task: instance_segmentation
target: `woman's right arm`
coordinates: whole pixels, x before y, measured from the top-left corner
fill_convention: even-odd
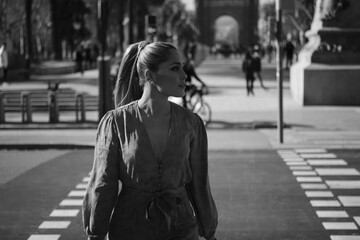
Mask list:
[[[100,122],[98,127],[95,145],[94,160],[89,183],[87,188],[85,197],[83,203],[82,211],[83,223],[84,228],[89,238],[93,240],[103,240],[108,232],[110,217],[118,195],[118,166],[120,155],[120,146],[117,134],[117,130],[114,118],[113,112],[111,111],[104,116]]]

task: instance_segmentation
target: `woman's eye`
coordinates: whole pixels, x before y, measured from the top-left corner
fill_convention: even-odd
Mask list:
[[[179,69],[179,67],[173,67],[172,70],[174,71],[178,71]]]

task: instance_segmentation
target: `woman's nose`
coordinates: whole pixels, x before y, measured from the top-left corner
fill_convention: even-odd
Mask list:
[[[187,77],[187,75],[183,69],[182,71],[183,75],[182,73],[182,78],[180,79],[185,80]]]

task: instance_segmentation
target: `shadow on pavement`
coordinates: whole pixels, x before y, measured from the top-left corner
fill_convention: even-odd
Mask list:
[[[223,129],[221,130],[230,129],[272,129],[277,128],[277,122],[271,121],[262,121],[242,122],[234,122],[220,121],[214,120],[216,121],[211,121],[207,127],[207,129],[211,130],[212,129]],[[314,127],[310,125],[294,124],[288,124],[284,123],[284,128],[302,127],[303,128],[312,128]]]

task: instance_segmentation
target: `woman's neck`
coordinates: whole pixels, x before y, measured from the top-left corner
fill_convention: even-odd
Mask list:
[[[139,101],[138,100],[138,105],[145,113],[147,117],[158,118],[162,117],[170,113],[170,105],[169,101],[165,98],[154,98],[148,97],[143,95]]]

